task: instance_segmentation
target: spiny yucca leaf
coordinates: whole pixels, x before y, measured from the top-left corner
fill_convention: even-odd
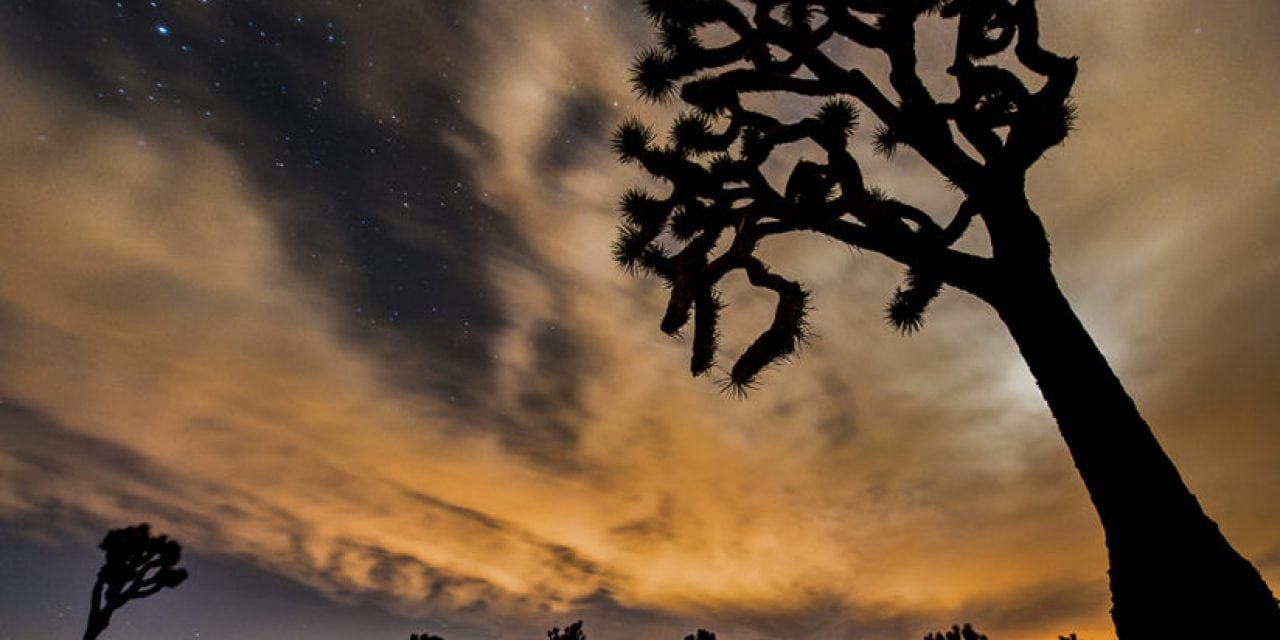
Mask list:
[[[682,241],[690,241],[699,233],[705,231],[711,222],[708,210],[700,204],[694,203],[680,206],[673,213],[670,218],[669,228],[673,238]]]
[[[667,21],[660,26],[660,41],[663,49],[674,54],[695,54],[701,51],[702,47],[695,29],[689,26],[672,21]]]
[[[665,222],[665,218],[649,220],[649,224],[638,224],[628,221],[619,225],[617,236],[612,246],[613,259],[626,271],[633,274],[640,269],[671,280],[673,276],[671,260],[655,241],[661,233]],[[664,216],[668,210],[666,202],[657,202],[655,206],[660,208]]]
[[[740,396],[755,385],[760,371],[793,355],[808,338],[809,332],[807,318],[809,307],[809,293],[797,283],[786,281],[778,287],[779,299],[772,324],[742,353],[731,369],[729,378],[724,385],[726,390]]]
[[[664,22],[674,21],[678,18],[685,0],[644,0],[643,5],[644,11],[655,24],[659,25]]]
[[[737,163],[734,157],[729,152],[724,152],[713,155],[708,164],[709,170],[713,175],[718,175],[730,172]]]
[[[661,277],[666,280],[671,280],[674,276],[671,259],[663,248],[651,243],[643,251],[639,259],[636,263],[637,269],[641,269],[650,274]]]
[[[618,227],[617,236],[612,245],[612,254],[616,263],[629,273],[634,274],[641,265],[641,261],[651,241],[640,227],[630,224],[623,224]]]
[[[1073,129],[1077,115],[1077,107],[1074,102],[1069,99],[1060,104],[1053,104],[1047,107],[1052,110],[1048,118],[1045,118],[1045,125],[1035,131],[1041,136],[1045,146],[1052,146],[1063,143]]]
[[[805,28],[809,26],[817,11],[816,3],[809,0],[792,0],[785,6],[784,17],[788,26]]]
[[[651,129],[637,118],[629,117],[617,126],[611,140],[611,146],[616,155],[625,163],[637,159],[647,151],[654,141],[654,135]]]
[[[618,206],[627,222],[638,227],[660,227],[665,224],[671,208],[666,202],[654,198],[642,189],[632,188],[625,191]]]
[[[696,152],[723,151],[717,144],[711,128],[711,122],[708,116],[699,112],[686,112],[678,116],[673,123],[669,137],[674,147],[680,150]]]
[[[729,213],[724,203],[698,198],[689,198],[674,209],[669,219],[669,227],[672,237],[682,242],[706,242],[705,238],[698,240],[702,236],[718,235],[729,223]]]
[[[837,98],[826,101],[817,112],[816,118],[823,130],[845,139],[854,132],[858,123],[859,115],[857,108],[852,102],[843,98]]]
[[[683,26],[694,27],[704,25],[716,20],[722,8],[716,1],[708,0],[644,0],[643,7],[646,14],[655,26],[661,27],[666,23],[673,22]]]
[[[923,275],[916,269],[908,269],[906,283],[896,290],[886,310],[886,318],[892,326],[906,335],[919,330],[923,325],[925,312],[930,302],[939,295],[943,283],[935,277]]]
[[[672,69],[673,63],[672,54],[657,48],[649,48],[640,52],[632,63],[630,80],[635,91],[644,98],[652,102],[665,102],[674,94],[676,86],[675,80],[678,75]]]
[[[886,158],[892,158],[896,151],[900,141],[892,129],[885,125],[880,125],[877,129],[873,137],[873,148],[875,152]]]
[[[733,176],[742,165],[728,153],[721,153],[714,156],[710,161],[708,167],[708,171],[713,178],[722,182],[730,182]]]

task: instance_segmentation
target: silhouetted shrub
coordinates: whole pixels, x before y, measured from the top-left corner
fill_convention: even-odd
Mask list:
[[[548,640],[586,640],[586,636],[583,630],[583,621],[579,620],[565,628],[563,631],[556,626],[547,632],[547,636]]]
[[[950,631],[943,632],[929,633],[925,636],[924,640],[988,640],[986,635],[978,633],[970,624],[966,623],[962,628],[954,624]]]

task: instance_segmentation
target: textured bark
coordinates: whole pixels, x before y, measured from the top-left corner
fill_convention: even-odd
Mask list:
[[[1109,560],[1114,622],[1120,638],[1228,637],[1223,633],[1249,633],[1253,637],[1280,638],[1280,607],[1257,570],[1232,548],[1192,494],[1048,272],[1002,290],[992,302],[1016,342],[1054,416],[1100,518],[1105,533]]]

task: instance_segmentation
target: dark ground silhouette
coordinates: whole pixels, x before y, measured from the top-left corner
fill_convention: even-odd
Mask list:
[[[971,625],[966,623],[963,627],[953,625],[949,631],[943,632],[930,633],[925,636],[924,640],[988,640],[987,636],[976,631]]]
[[[929,633],[924,636],[924,640],[988,640],[987,636],[976,631],[971,624],[966,624],[962,627],[954,624],[949,631]],[[562,630],[556,626],[547,632],[547,640],[587,640],[583,621],[579,620]],[[683,640],[716,640],[716,634],[703,629],[698,629],[696,633],[687,635]],[[409,640],[444,640],[444,638],[429,634],[412,634]],[[1078,640],[1075,633],[1068,636],[1059,636],[1057,640]]]
[[[98,573],[92,592],[92,600],[84,640],[94,640],[108,627],[113,613],[129,601],[153,595],[162,589],[178,587],[188,576],[186,569],[175,567],[181,558],[181,546],[164,535],[152,536],[148,523],[110,530],[99,546],[105,553],[105,561]]]
[[[963,627],[954,624],[949,631],[943,632],[938,632],[928,633],[923,640],[988,640],[987,636],[976,631],[971,624],[966,623]],[[1059,636],[1057,640],[1079,640],[1074,632],[1067,636]]]
[[[720,0],[645,0],[644,6],[660,36],[660,46],[641,52],[632,69],[637,93],[657,103],[678,99],[690,108],[677,118],[664,142],[636,118],[621,123],[612,140],[617,154],[671,185],[665,196],[632,189],[621,198],[623,221],[613,251],[622,268],[662,278],[671,290],[661,330],[676,335],[692,321],[692,374],[712,372],[718,355],[719,283],[730,272],[743,271],[751,285],[778,296],[772,323],[725,371],[724,388],[739,395],[756,385],[761,371],[794,355],[808,335],[809,293],[802,285],[772,270],[755,251],[769,237],[801,230],[889,257],[907,268],[906,279],[887,306],[887,320],[905,334],[921,328],[926,307],[949,284],[990,304],[1007,327],[1040,388],[1101,520],[1108,549],[1114,622],[1121,639],[1252,633],[1280,638],[1280,606],[1256,569],[1230,546],[1187,487],[1065,297],[1052,273],[1047,232],[1027,199],[1024,178],[1043,153],[1066,140],[1076,113],[1070,96],[1078,63],[1042,48],[1035,0],[752,0],[742,5]],[[848,143],[861,117],[855,102],[881,122],[872,146],[887,157],[904,148],[914,151],[965,197],[958,210],[945,221],[867,185]],[[916,24],[929,15],[955,21],[957,38],[954,60],[947,70],[959,94],[949,103],[932,95],[917,69]],[[790,123],[744,105],[743,97],[763,93],[829,98],[813,115]],[[888,59],[888,88],[829,57],[825,45],[841,38]],[[822,161],[797,161],[781,194],[768,182],[761,168],[778,147],[798,142],[820,150]],[[991,256],[969,254],[954,246],[980,220],[991,246]],[[722,46],[704,46],[698,35],[712,25],[733,40]],[[1029,87],[1010,67],[1039,78]]]

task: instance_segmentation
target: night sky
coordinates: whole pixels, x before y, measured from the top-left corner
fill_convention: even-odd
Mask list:
[[[591,639],[678,638],[702,626],[727,638],[905,639],[968,620],[996,640],[1027,640],[1075,631],[1086,640],[1111,639],[1102,531],[1035,386],[994,313],[964,293],[944,292],[920,334],[902,338],[882,318],[900,267],[813,237],[785,238],[766,248],[773,264],[813,289],[815,341],[743,402],[723,396],[714,382],[687,377],[687,346],[657,331],[666,295],[659,282],[628,277],[610,261],[618,195],[645,178],[610,155],[608,133],[628,114],[660,122],[671,110],[638,102],[626,83],[631,58],[651,37],[634,0],[271,0],[3,0],[0,20],[0,640],[78,636],[106,529],[143,521],[183,542],[189,582],[120,610],[104,639],[403,638],[425,630],[453,640],[534,638],[583,617]],[[1078,131],[1032,170],[1029,195],[1048,226],[1064,288],[1207,511],[1274,587],[1280,579],[1280,169],[1280,2],[1041,0],[1043,42],[1057,53],[1081,55]],[[873,158],[868,128],[853,139],[870,183],[945,218],[959,197],[917,157]],[[765,324],[771,299],[731,286],[724,350],[737,351]],[[922,61],[942,70],[954,44],[940,23],[922,35]]]

